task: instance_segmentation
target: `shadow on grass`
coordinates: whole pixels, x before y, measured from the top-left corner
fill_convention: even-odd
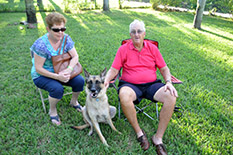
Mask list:
[[[213,32],[203,29],[201,29],[201,31],[206,32],[213,35],[220,37],[224,39],[226,39],[230,41],[233,41],[233,39],[231,38],[226,37],[220,34]]]
[[[49,0],[49,1],[54,7],[56,11],[62,13],[62,9],[52,0]]]
[[[186,94],[186,91],[190,91],[193,86],[199,85],[204,87],[203,92],[213,92],[222,99],[229,100],[229,98],[223,95],[227,93],[229,97],[232,92],[228,91],[224,92],[224,94],[218,92],[222,85],[224,85],[224,81],[220,80],[221,78],[228,79],[233,75],[230,73],[224,76],[224,72],[223,68],[217,64],[213,63],[213,61],[204,57],[197,47],[200,42],[202,41],[198,40],[199,33],[189,28],[184,28],[184,30],[189,31],[192,35],[198,38],[192,38],[181,29],[173,26],[177,22],[173,21],[167,21],[162,19],[156,18],[156,16],[149,14],[130,11],[124,11],[114,10],[110,12],[103,12],[97,13],[92,11],[86,14],[81,14],[75,15],[75,19],[69,16],[66,16],[72,24],[70,27],[76,28],[77,35],[71,34],[73,38],[77,38],[79,33],[86,33],[85,38],[79,38],[79,45],[85,49],[80,51],[80,59],[84,65],[92,70],[97,71],[100,66],[105,65],[110,66],[115,54],[112,54],[110,58],[103,57],[105,52],[110,52],[115,53],[120,45],[121,39],[129,38],[128,25],[135,19],[141,19],[145,21],[147,27],[149,27],[147,31],[147,38],[158,40],[161,46],[161,51],[164,55],[166,61],[171,67],[172,73],[176,75],[184,81],[184,85],[181,91],[188,99],[183,99],[186,97],[181,97],[181,102],[185,101],[184,106],[188,112],[199,114],[197,116],[203,117],[207,120],[211,119],[212,113],[215,113],[218,118],[227,124],[230,120],[231,116],[226,113],[222,113],[223,107],[216,108],[216,104],[213,104],[214,100],[210,100],[211,104],[205,102],[204,97],[192,98],[192,93],[198,96],[198,92],[199,90]],[[169,12],[169,16],[175,19],[180,18],[180,21],[184,20],[184,23],[192,23],[193,16],[189,14],[177,16],[177,13],[173,14]],[[218,125],[221,127],[219,131],[228,132],[230,128],[225,128],[221,122],[212,122],[211,125]],[[93,46],[91,47],[85,47],[86,42],[91,42]],[[102,55],[96,55],[95,50],[100,51],[103,49]],[[189,140],[195,144],[197,140],[195,136]],[[105,32],[101,31],[101,27],[108,27],[109,29]],[[100,46],[114,47],[110,50],[103,48]],[[195,47],[188,46],[193,42],[197,43]],[[114,36],[118,34],[118,38],[111,37],[111,39],[107,36]],[[170,44],[170,49],[166,49],[166,44]],[[198,152],[201,153],[202,148],[200,147]],[[168,33],[169,30],[175,37]],[[187,133],[191,134],[193,133],[187,130]],[[189,98],[191,100],[192,104],[189,103]],[[218,75],[222,75],[223,77],[218,77]],[[190,71],[195,69],[195,72]],[[172,49],[178,50],[176,52]],[[103,59],[109,60],[107,62]],[[210,77],[216,77],[213,79]]]
[[[200,46],[204,42],[205,36],[194,30],[188,27],[180,26],[176,26],[176,22],[177,18],[184,19],[185,24],[192,22],[193,15],[180,15],[180,17],[176,17],[177,13],[169,13],[169,17],[174,21],[168,21],[157,17],[160,15],[155,15],[125,10],[114,10],[110,12],[100,12],[90,11],[83,14],[64,14],[68,21],[67,26],[67,30],[76,44],[76,47],[79,54],[81,63],[93,73],[98,73],[105,66],[109,68],[120,45],[122,39],[129,38],[129,24],[135,19],[141,19],[145,21],[147,29],[147,38],[158,40],[160,44],[160,50],[173,74],[185,83],[177,88],[180,94],[177,102],[183,106],[186,110],[183,117],[175,123],[170,122],[168,129],[169,136],[165,133],[164,140],[168,145],[169,151],[180,152],[184,155],[186,150],[195,150],[197,154],[203,153],[212,153],[207,149],[212,146],[212,150],[219,153],[228,147],[227,141],[220,138],[231,134],[231,121],[232,115],[226,101],[232,102],[232,94],[231,90],[233,73],[229,71],[230,67],[221,63],[214,62],[214,58],[210,59],[206,58]],[[8,51],[7,57],[0,52],[1,56],[1,70],[5,71],[1,77],[1,88],[6,99],[0,99],[7,104],[2,104],[4,109],[9,106],[7,113],[9,114],[8,118],[14,120],[13,114],[22,112],[26,105],[26,110],[28,118],[33,122],[33,118],[37,119],[38,108],[42,110],[41,105],[30,105],[38,100],[28,96],[37,96],[37,92],[33,93],[17,91],[21,88],[28,90],[34,89],[31,79],[27,75],[25,80],[25,74],[29,74],[31,62],[22,63],[25,57],[29,58],[29,52],[20,52],[31,46],[32,41],[25,42],[25,35],[19,31],[12,30],[8,35],[2,33],[4,37],[12,39],[13,42],[20,42],[20,47],[16,47],[6,40],[0,49],[2,51]],[[62,119],[71,123],[76,123],[77,119],[69,120],[73,117],[66,111],[65,106],[61,108],[62,114]],[[38,30],[26,30],[26,37],[30,37],[30,40],[36,40],[39,34]],[[146,119],[139,123],[143,126],[149,125],[149,129],[153,128],[151,132],[155,132],[157,126],[157,122],[153,124]],[[17,81],[17,86],[12,82],[7,81],[12,78]],[[88,144],[76,141],[77,145],[79,144],[85,147]],[[37,120],[41,125],[49,119],[43,120]],[[10,146],[14,145],[13,142],[4,142]],[[41,12],[41,17],[45,18],[46,14]],[[17,109],[10,104],[17,103]],[[84,136],[79,133],[74,133],[75,138],[77,135]],[[53,5],[57,8],[56,4],[50,0]],[[19,120],[22,120],[22,116],[18,115]],[[224,85],[225,91],[220,91]],[[218,140],[212,139],[217,136]],[[23,147],[24,143],[18,146]],[[17,124],[22,123],[17,120]],[[204,123],[209,121],[209,125]],[[20,125],[20,130],[24,126]],[[133,144],[137,140],[133,139]],[[184,145],[186,149],[181,149]],[[224,148],[216,147],[218,145]],[[14,73],[18,73],[16,77]],[[127,148],[129,144],[125,144]],[[228,81],[227,86],[225,81]],[[42,117],[47,119],[47,116]],[[18,61],[11,61],[14,59]],[[85,95],[81,95],[85,98]],[[11,123],[10,125],[16,125]]]
[[[1,3],[0,1],[0,12],[4,13],[5,12],[24,12],[25,8],[25,2],[23,1],[24,2],[18,1],[20,2],[14,2],[14,0],[10,0],[12,1],[8,1],[8,3]]]
[[[42,0],[40,2],[42,3],[38,3],[38,0],[37,3],[38,8],[39,6],[39,8],[40,13],[41,11],[45,11],[44,6],[42,2]]]

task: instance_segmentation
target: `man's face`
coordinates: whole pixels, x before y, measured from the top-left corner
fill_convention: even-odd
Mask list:
[[[145,37],[145,33],[142,28],[143,27],[138,24],[137,24],[133,26],[131,30],[130,35],[134,45],[137,44],[142,44]]]

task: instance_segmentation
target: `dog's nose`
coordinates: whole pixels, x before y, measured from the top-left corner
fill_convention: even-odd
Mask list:
[[[89,90],[91,90],[91,92],[95,92],[96,91],[95,87],[93,87]]]

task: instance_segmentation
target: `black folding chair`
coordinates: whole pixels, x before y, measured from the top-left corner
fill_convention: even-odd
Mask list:
[[[157,102],[149,102],[151,103],[144,105],[146,106],[140,107],[137,105],[135,105],[136,110],[137,108],[137,113],[142,113],[148,117],[153,120],[155,120],[154,118],[144,111],[147,107],[149,107],[154,103],[156,104],[156,115],[157,119],[159,118],[158,105],[158,103]],[[118,88],[117,85],[117,80],[120,80],[121,79],[121,75],[120,73],[111,81],[110,82],[110,87],[114,87],[116,90],[116,92]],[[180,84],[184,83],[172,75],[171,78],[172,83],[175,84]],[[182,115],[182,111],[184,110],[180,107],[175,106],[174,111],[175,112],[179,113],[178,116],[179,117],[183,116]],[[148,39],[144,39],[144,40],[153,44],[158,47],[159,47],[159,43],[156,41]],[[121,118],[121,112],[120,114],[121,106],[119,101],[118,106],[118,117]],[[121,44],[122,45],[124,44],[133,41],[130,39],[125,39],[127,40],[123,40]]]

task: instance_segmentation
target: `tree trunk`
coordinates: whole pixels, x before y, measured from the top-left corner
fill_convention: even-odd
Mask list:
[[[103,0],[103,11],[109,11],[109,0]]]
[[[97,4],[96,0],[94,0],[95,5],[95,9],[97,9]]]
[[[37,0],[37,6],[42,6],[42,0]]]
[[[197,0],[197,4],[196,13],[194,18],[193,27],[199,29],[201,29],[201,24],[204,10],[205,6],[206,0]]]
[[[123,0],[119,0],[119,9],[123,9],[122,6]]]
[[[36,23],[37,23],[36,13],[35,6],[33,4],[33,0],[25,0],[26,9],[27,21],[29,23],[33,23],[31,24]]]

